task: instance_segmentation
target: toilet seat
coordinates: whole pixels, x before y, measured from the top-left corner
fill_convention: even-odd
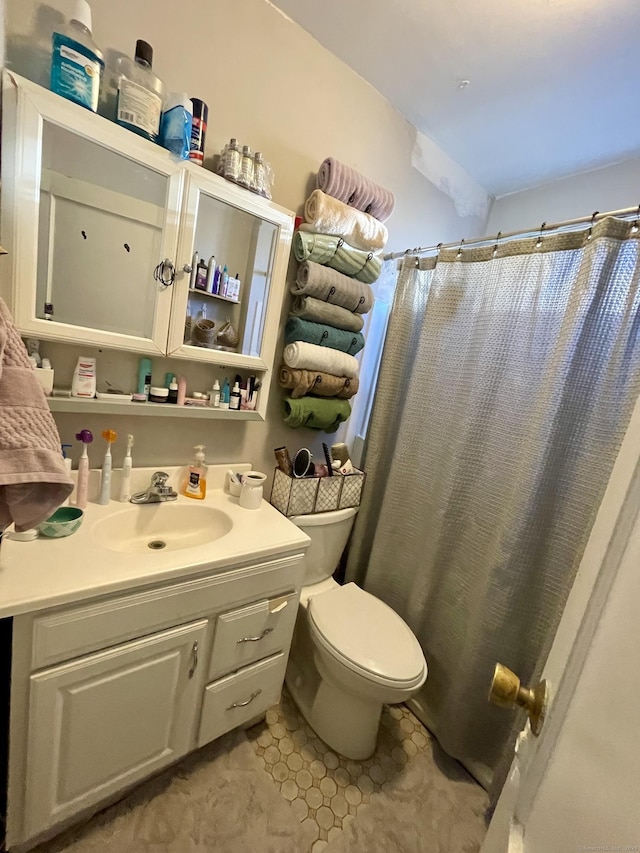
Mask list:
[[[309,603],[309,623],[313,636],[320,645],[347,668],[376,683],[386,687],[408,689],[420,686],[426,678],[426,663],[419,643],[411,630],[398,614],[385,604],[353,583],[313,596]]]

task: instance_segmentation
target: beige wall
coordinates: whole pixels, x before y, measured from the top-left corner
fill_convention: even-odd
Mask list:
[[[273,200],[299,213],[318,166],[327,155],[334,155],[394,191],[398,207],[389,223],[390,251],[482,234],[484,222],[458,218],[452,201],[410,166],[416,131],[377,91],[264,0],[184,0],[174,3],[145,0],[91,0],[95,38],[110,58],[114,51],[132,53],[137,37],[149,41],[154,49],[154,68],[171,90],[183,89],[209,103],[207,157],[213,156],[232,135],[266,154],[277,174]],[[268,472],[273,466],[272,448],[285,443],[292,449],[323,439],[309,431],[289,429],[281,423],[279,388],[272,388],[267,423],[238,423],[190,421],[185,419],[114,418],[63,416],[57,418],[63,438],[68,441],[79,428],[87,427],[98,433],[107,426],[136,435],[135,465],[184,463],[196,442],[207,443],[209,460],[247,459]],[[49,63],[48,53],[52,28],[71,4],[65,0],[6,0],[7,64],[21,74],[46,83]],[[101,447],[94,450],[93,463],[99,460]]]
[[[640,157],[577,175],[499,198],[494,202],[487,226],[487,234],[493,234],[521,229],[529,229],[544,222],[551,224],[592,214],[596,210],[602,212],[637,206],[640,202]]]

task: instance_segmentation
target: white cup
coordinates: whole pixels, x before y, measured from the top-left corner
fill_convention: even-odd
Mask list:
[[[248,471],[243,476],[243,483],[239,498],[239,505],[244,508],[249,509],[259,509],[263,498],[263,484],[266,479],[266,474],[255,471]]]

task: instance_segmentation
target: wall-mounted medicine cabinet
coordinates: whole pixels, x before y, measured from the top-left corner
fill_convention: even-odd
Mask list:
[[[263,382],[258,412],[264,417],[274,358],[293,224],[292,213],[198,166],[178,160],[167,151],[7,70],[3,71],[1,232],[0,241],[10,254],[2,268],[2,293],[23,336],[203,362],[256,372]],[[241,283],[228,295],[200,291],[190,270],[195,251],[206,264],[210,257]]]

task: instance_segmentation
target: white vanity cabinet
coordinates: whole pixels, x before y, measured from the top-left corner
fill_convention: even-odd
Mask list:
[[[2,265],[1,291],[23,336],[205,362],[258,374],[262,384],[263,416],[272,372],[293,227],[293,213],[194,164],[179,160],[161,147],[9,71],[3,71],[1,242],[10,255]],[[195,251],[206,264],[211,257],[240,282],[238,294],[204,293],[195,274],[190,272]],[[236,334],[218,336],[229,322]]]
[[[279,699],[299,601],[302,553],[294,553],[235,569],[66,606],[14,618],[10,730],[10,759],[7,834],[8,848],[26,849],[117,797],[124,790],[222,734],[259,717]]]

